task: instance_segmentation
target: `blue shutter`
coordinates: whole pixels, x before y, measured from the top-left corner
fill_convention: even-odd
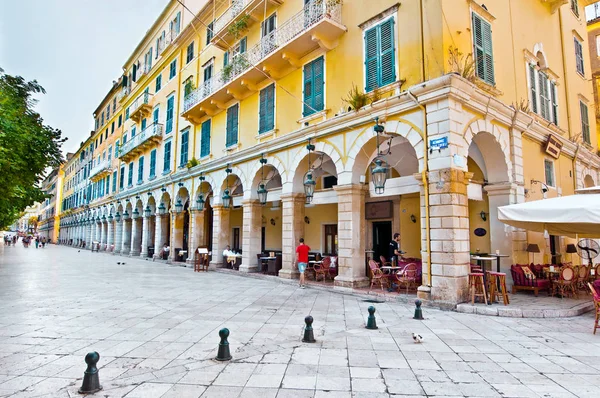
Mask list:
[[[311,108],[312,105],[313,93],[313,79],[312,68],[313,64],[309,63],[304,66],[303,77],[303,103],[303,116],[307,116],[315,112]]]
[[[224,53],[223,64],[224,67],[228,65],[229,61],[229,51],[227,51]]]
[[[117,171],[114,171],[113,174],[113,178],[112,189],[113,193],[116,192],[117,186]]]
[[[210,153],[210,136],[211,124],[211,120],[209,119],[202,123],[201,132],[201,148],[200,157],[205,157],[209,155]]]
[[[147,119],[145,118],[143,118],[141,122],[141,131],[144,131],[146,129],[147,123]]]
[[[245,37],[241,39],[240,44],[240,53],[242,54],[246,52],[247,46],[247,37]]]
[[[227,109],[227,120],[226,143],[227,147],[234,145],[238,143],[238,117],[239,103]]]
[[[138,161],[138,184],[140,184],[143,180],[144,159],[144,158],[145,157],[141,156]]]
[[[267,110],[267,92],[270,86],[260,91],[259,98],[259,134],[269,131],[266,128]]]
[[[152,56],[153,50],[152,46],[149,50],[148,61],[148,67],[149,69],[152,68]]]
[[[156,49],[157,49],[155,54],[155,58],[158,58],[160,52],[159,45],[159,40],[161,39],[157,38],[156,41]]]
[[[379,52],[378,47],[378,32],[377,27],[373,27],[365,33],[365,71],[366,75],[365,80],[366,84],[365,91],[369,92],[378,87],[378,83],[380,80],[379,76],[378,59]]]
[[[119,187],[121,191],[124,187],[125,175],[125,166],[122,166],[120,170],[120,178]]]
[[[313,61],[313,87],[314,91],[313,108],[317,111],[322,111],[324,108],[324,59],[325,58],[321,57]]]
[[[133,184],[133,163],[132,161],[129,165],[128,183],[128,187],[132,186]]]
[[[162,81],[162,74],[159,74],[156,79],[155,89],[155,93],[159,91],[161,89]]]
[[[136,133],[136,126],[132,126],[131,133],[131,138],[133,139],[135,137]]]
[[[150,154],[150,166],[149,175],[151,178],[156,176],[156,156],[157,150],[155,149],[153,149]]]
[[[172,96],[168,98],[167,103],[166,127],[166,134],[170,133],[172,131],[173,127],[173,117],[174,97]]]
[[[395,57],[394,34],[394,19],[390,19],[379,25],[380,33],[380,58],[381,56],[380,65],[381,75],[380,86],[384,86],[388,84],[392,83],[396,80],[395,71]]]
[[[536,78],[536,73],[535,66],[531,64],[529,66],[529,74],[531,93],[531,100],[532,110],[535,114],[536,113],[538,112],[537,105],[537,99]]]
[[[484,81],[490,84],[495,84],[494,76],[493,57],[493,51],[491,31],[491,25],[480,17],[472,12],[473,39],[474,45],[474,60],[476,64],[476,75]]]
[[[274,126],[274,99],[275,85],[271,83],[271,85],[260,91],[259,108],[259,133],[267,132],[273,130]]]
[[[159,109],[158,107],[153,110],[153,122],[154,124],[158,124],[159,115],[159,111],[160,107]]]
[[[182,133],[181,139],[180,156],[180,167],[184,167],[187,164],[188,160],[188,138],[189,130],[186,130],[186,131]]]
[[[170,166],[171,146],[171,141],[165,143],[164,150],[163,171],[165,173],[169,171],[170,171]]]
[[[179,34],[180,30],[181,22],[181,12],[178,12],[176,17],[175,26],[175,30],[176,34]]]

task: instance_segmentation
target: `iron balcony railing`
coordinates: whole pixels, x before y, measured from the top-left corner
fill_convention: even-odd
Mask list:
[[[159,56],[172,42],[173,42],[178,35],[174,30],[169,30],[166,34],[164,38],[160,38],[158,42],[157,52]]]
[[[101,161],[95,166],[91,169],[89,177],[91,178],[102,172],[109,170],[110,170],[110,161],[106,159]],[[78,184],[76,185],[80,185],[82,184]]]
[[[163,125],[155,123],[147,127],[142,132],[135,136],[125,143],[119,148],[119,157],[122,157],[130,152],[148,140],[153,137],[162,136],[163,132]]]
[[[130,93],[131,87],[129,86],[125,86],[119,92],[117,96],[117,100],[120,102],[121,101]]]
[[[149,103],[150,94],[148,92],[144,92],[134,100],[130,107],[129,113],[130,115],[136,112],[138,108]]]
[[[213,26],[213,31],[217,34],[228,24],[237,16],[242,12],[242,11],[252,0],[232,0],[232,4],[215,22]]]
[[[342,5],[340,1],[324,0],[313,0],[305,5],[303,9],[281,25],[281,26],[262,38],[259,43],[252,47],[245,53],[237,55],[231,58],[229,65],[223,68],[220,73],[207,80],[196,89],[185,97],[183,112],[186,112],[215,92],[258,63],[269,55],[309,29],[314,25],[326,18],[340,24],[342,23]],[[248,0],[241,0],[242,3]]]

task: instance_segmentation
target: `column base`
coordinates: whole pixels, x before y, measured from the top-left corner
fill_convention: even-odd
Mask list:
[[[140,256],[140,252],[135,250],[133,251],[132,251],[129,253],[130,257],[139,256]]]
[[[120,253],[125,256],[129,255],[129,250],[124,250]]]
[[[430,301],[431,299],[431,287],[424,285],[422,285],[418,287],[417,292],[417,297],[422,300]]]
[[[296,269],[280,269],[278,275],[280,278],[289,279],[299,279],[299,275],[300,275],[299,271]]]
[[[224,263],[220,262],[215,262],[211,261],[209,264],[209,268],[215,269],[222,268],[226,268],[226,265]]]
[[[334,280],[334,289],[345,289],[360,288],[369,286],[369,278],[365,277],[349,278],[344,278],[337,276]]]
[[[249,265],[241,264],[239,267],[239,271],[242,272],[249,273],[254,272],[258,272],[258,266],[256,265]]]
[[[147,252],[143,252],[143,250],[140,254],[141,259],[142,258],[146,258],[148,257],[148,253]]]

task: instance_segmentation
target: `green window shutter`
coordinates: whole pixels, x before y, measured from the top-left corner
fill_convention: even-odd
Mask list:
[[[580,101],[580,113],[581,119],[582,137],[584,141],[585,142],[589,144],[590,142],[589,118],[588,113],[588,109],[587,105]]]
[[[553,82],[551,82],[550,85],[551,102],[552,108],[552,120],[555,125],[558,125],[558,108],[557,97],[556,84]]]
[[[132,186],[133,184],[133,163],[132,161],[129,165],[128,183],[128,186]]]
[[[156,173],[156,149],[153,149],[150,154],[150,165],[149,176],[151,177],[155,177]]]
[[[313,74],[312,72],[313,68],[313,64],[309,63],[304,66],[303,81],[303,101],[304,103],[303,116],[307,116],[315,112],[312,110],[313,95]]]
[[[146,129],[147,123],[147,119],[145,118],[143,118],[141,122],[141,131],[144,131]]]
[[[269,89],[267,95],[267,104],[266,102],[267,110],[267,121],[266,119],[267,127],[267,131],[273,130],[275,126],[274,124],[275,120],[275,84],[272,84]]]
[[[172,96],[168,98],[167,103],[166,125],[166,127],[165,131],[167,135],[169,133],[173,130],[173,117],[174,97]]]
[[[365,91],[369,92],[373,90],[378,86],[379,78],[378,57],[379,53],[378,46],[378,31],[377,27],[374,27],[365,32],[365,71],[366,75],[365,80],[366,84]]]
[[[186,129],[186,131],[182,133],[181,139],[180,158],[180,167],[184,167],[187,163],[188,161],[188,132]]]
[[[529,67],[529,77],[530,81],[531,97],[531,107],[533,112],[536,113],[538,112],[537,105],[537,99],[536,78],[536,70],[534,65],[530,64]]]
[[[224,67],[228,65],[229,61],[229,51],[227,51],[224,53],[223,64]]]
[[[227,120],[226,143],[227,147],[234,145],[238,143],[238,119],[239,103],[227,109]]]
[[[201,132],[201,150],[200,155],[201,157],[205,157],[209,155],[210,153],[210,138],[211,120],[209,119],[202,123]]]
[[[493,58],[493,49],[492,40],[491,25],[486,21],[482,21],[484,50],[485,70],[485,81],[490,84],[494,85],[495,83],[494,71]]]
[[[271,85],[260,91],[259,106],[259,133],[267,132],[273,130],[274,126],[274,93],[275,85],[271,83]]]
[[[576,60],[576,64],[577,70],[581,75],[585,75],[584,74],[583,49],[582,46],[578,39],[575,36],[574,41]]]
[[[139,158],[138,163],[138,184],[142,182],[143,180],[144,159],[144,158],[143,156]]]
[[[538,72],[538,89],[540,97],[540,104],[541,116],[548,121],[549,117],[549,111],[548,88],[548,80],[546,75],[542,72]]]
[[[389,19],[380,25],[380,44],[381,62],[380,60],[381,77],[380,86],[383,86],[392,83],[396,80],[395,71],[395,57],[394,34],[394,19]]]
[[[170,141],[166,143],[165,142],[164,149],[163,170],[164,173],[170,171],[170,167],[171,147],[171,141]]]
[[[240,53],[245,53],[247,48],[247,37],[245,37],[241,39],[240,44]]]
[[[112,192],[116,192],[117,188],[117,171],[115,171],[113,172],[112,185]]]
[[[491,25],[480,17],[472,12],[473,39],[474,45],[474,58],[476,65],[476,73],[478,77],[487,83],[491,84],[495,84],[493,61],[493,51],[491,29]]]
[[[259,134],[266,132],[266,128],[267,110],[267,93],[268,87],[260,91],[259,98]]]
[[[153,110],[153,124],[158,124],[159,115],[159,111],[160,107],[159,109],[158,107]]]
[[[155,90],[155,92],[157,92],[161,89],[162,85],[162,76],[163,75],[159,74],[156,79]]]
[[[320,57],[314,61],[313,72],[313,88],[314,92],[313,107],[316,111],[322,111],[324,108],[324,58]]]

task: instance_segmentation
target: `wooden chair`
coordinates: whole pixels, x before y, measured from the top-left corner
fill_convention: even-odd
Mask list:
[[[583,265],[579,267],[579,269],[577,283],[577,289],[581,290],[585,290],[588,282],[589,280],[590,267],[588,267]]]
[[[404,270],[394,274],[396,280],[398,285],[398,294],[402,286],[406,286],[406,294],[408,294],[409,289],[412,287],[417,288],[417,265],[414,263],[410,263],[405,266]]]
[[[561,269],[559,279],[553,282],[552,287],[552,297],[555,293],[559,293],[563,297],[570,292],[571,294],[576,295],[576,291],[577,275],[574,270],[571,266],[566,266]]]
[[[595,320],[594,325],[593,334],[596,334],[596,330],[600,327],[600,292],[597,291],[592,284],[588,282],[587,284],[588,286],[591,291],[593,297],[595,312]]]
[[[392,263],[388,261],[387,260],[383,255],[380,255],[380,262],[381,266],[392,266]]]
[[[596,280],[600,279],[600,264],[597,264],[595,268],[595,274],[593,278],[590,279],[594,279]]]
[[[484,273],[469,273],[469,282],[470,290],[472,305],[474,305],[476,297],[482,297],[487,306],[487,296],[484,287]]]
[[[491,302],[500,301],[501,296],[504,304],[504,305],[508,305],[510,303],[509,298],[507,293],[506,282],[506,274],[504,273],[488,271],[488,289]],[[500,287],[498,290],[498,283]]]
[[[326,281],[327,278],[331,279],[330,273],[329,272],[329,268],[331,264],[331,258],[329,257],[324,257],[321,264],[317,265],[316,264],[314,268],[315,272],[315,281],[319,281],[319,276],[321,276],[323,281]]]
[[[379,268],[377,263],[373,260],[369,260],[369,265],[371,276],[371,281],[370,290],[376,282],[380,285],[382,292],[385,284],[386,288],[388,284],[388,275],[383,273],[383,271]]]

